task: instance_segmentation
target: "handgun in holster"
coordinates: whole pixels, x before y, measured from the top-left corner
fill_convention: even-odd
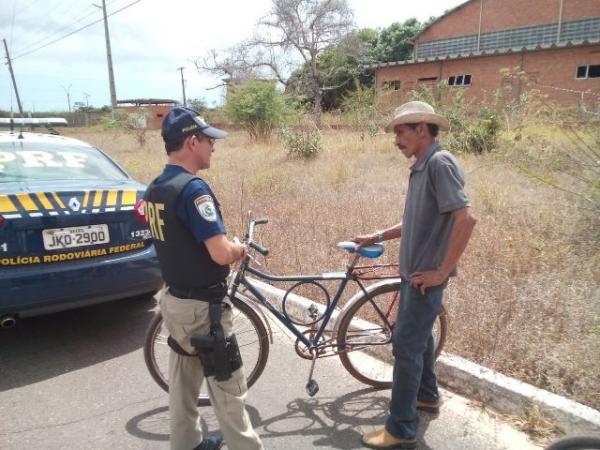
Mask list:
[[[199,358],[204,369],[205,376],[214,376],[217,381],[225,381],[231,378],[233,372],[242,366],[242,361],[238,345],[237,340],[234,334],[225,338],[223,328],[221,324],[221,312],[222,302],[217,303],[211,303],[209,307],[209,313],[211,325],[209,334],[205,335],[197,334],[192,335],[190,339],[192,346],[196,348]]]

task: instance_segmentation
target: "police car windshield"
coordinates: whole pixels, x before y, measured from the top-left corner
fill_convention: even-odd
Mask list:
[[[122,180],[129,178],[123,171],[101,152],[94,148],[74,145],[58,145],[50,143],[22,141],[18,142],[0,142],[0,182],[31,180],[39,181],[48,180]]]

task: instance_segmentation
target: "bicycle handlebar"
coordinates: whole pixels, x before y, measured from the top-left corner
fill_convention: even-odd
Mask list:
[[[263,246],[259,245],[252,241],[248,241],[248,246],[254,249],[260,253],[265,256],[267,256],[269,252],[269,250]]]
[[[268,218],[263,217],[249,222],[247,232],[245,238],[246,244],[251,248],[257,251],[266,257],[270,251],[265,247],[256,243],[253,240],[254,229],[255,225],[260,225],[268,223]]]

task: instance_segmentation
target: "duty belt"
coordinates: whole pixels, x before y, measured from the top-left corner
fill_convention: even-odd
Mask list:
[[[183,299],[191,299],[203,301],[214,302],[221,301],[227,292],[227,285],[225,281],[215,283],[206,287],[182,289],[175,287],[169,287],[169,292],[172,296]]]

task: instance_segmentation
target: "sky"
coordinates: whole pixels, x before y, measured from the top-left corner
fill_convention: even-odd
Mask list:
[[[182,101],[181,75],[178,68],[183,67],[187,98],[202,98],[208,106],[222,104],[224,93],[221,80],[211,75],[198,73],[193,61],[205,55],[212,49],[226,49],[252,36],[257,20],[268,13],[271,7],[271,0],[221,0],[217,1],[195,0],[106,0],[108,14],[124,8],[108,18],[117,99],[146,98],[167,98]],[[96,107],[110,104],[106,48],[101,9],[86,0],[2,0],[0,11],[0,38],[6,39],[23,108],[27,111],[68,111],[68,96],[72,106],[76,101]],[[461,4],[465,0],[348,0],[353,11],[356,28],[383,28],[412,17],[422,21]],[[0,44],[0,110],[18,110],[3,44]],[[95,21],[99,22],[60,40],[61,37]],[[55,43],[41,47],[59,38]]]

